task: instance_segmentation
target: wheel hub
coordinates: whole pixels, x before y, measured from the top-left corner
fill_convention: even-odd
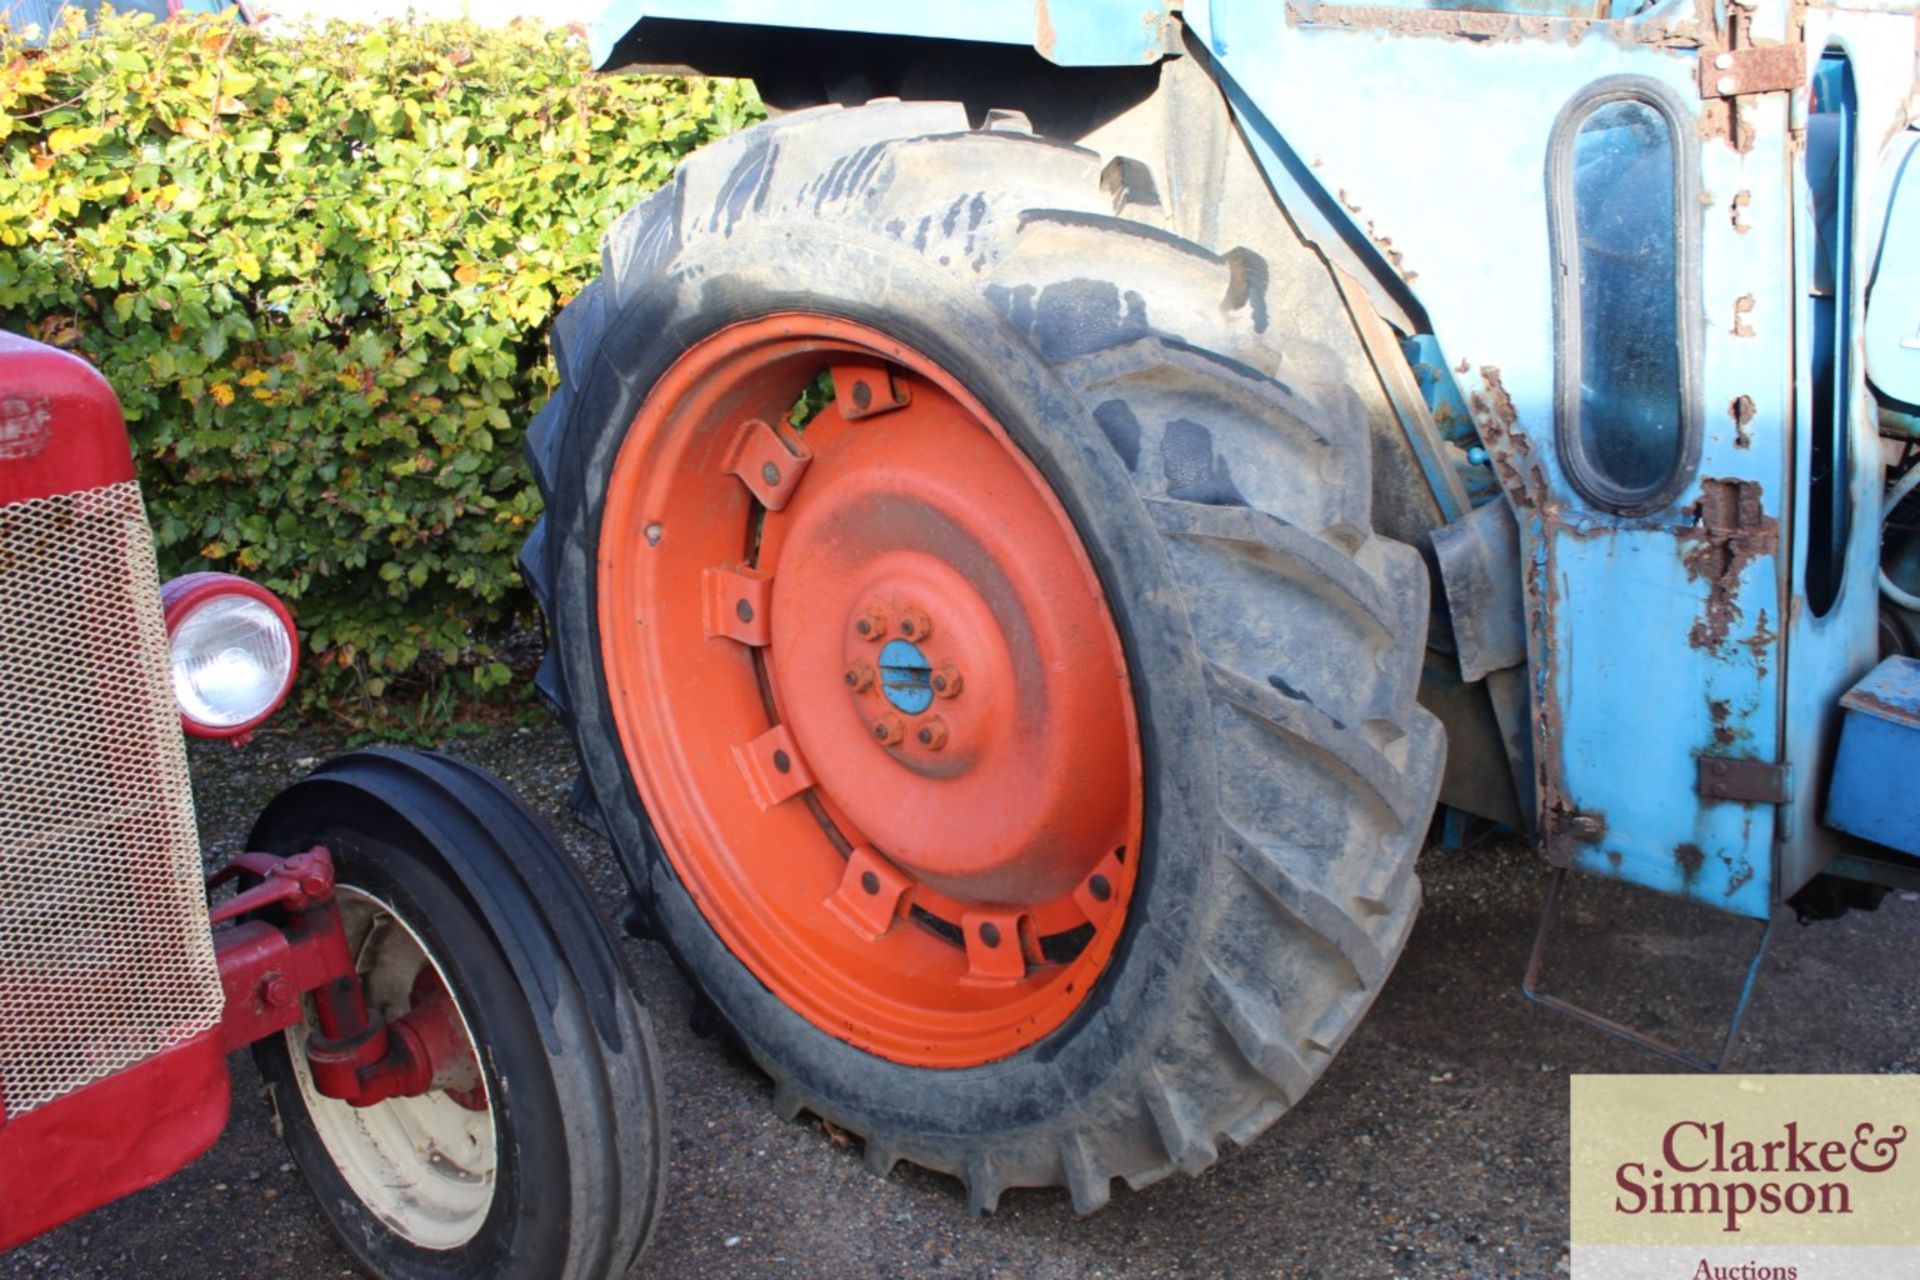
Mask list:
[[[881,652],[879,669],[883,696],[894,708],[909,715],[918,715],[930,708],[934,696],[931,682],[932,666],[922,649],[908,640],[888,640]]]
[[[1140,764],[1126,664],[1097,576],[1059,500],[991,414],[931,360],[861,326],[817,316],[781,316],[728,328],[692,348],[654,387],[617,461],[602,532],[602,633],[623,740],[663,841],[713,927],[769,986],[824,1028],[890,1057],[962,1066],[1011,1052],[1056,1026],[1083,998],[1118,935],[1133,878],[1140,819]],[[795,396],[825,369],[836,397],[800,430],[786,420]]]

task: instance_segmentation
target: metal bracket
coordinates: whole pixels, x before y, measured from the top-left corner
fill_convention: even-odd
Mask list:
[[[1569,871],[1564,867],[1553,872],[1522,986],[1523,995],[1529,1000],[1594,1027],[1600,1031],[1701,1072],[1713,1073],[1723,1070],[1729,1061],[1774,928],[1771,917],[1765,924],[1749,965],[1719,1056],[1713,1060],[1698,1057],[1663,1040],[1539,990],[1551,929],[1556,920],[1560,896]]]
[[[1792,778],[1791,766],[1752,759],[1703,755],[1698,758],[1697,793],[1705,799],[1776,805],[1788,804],[1791,798]]]
[[[1800,45],[1769,45],[1725,50],[1713,53],[1703,50],[1698,61],[1699,91],[1703,99],[1726,98],[1794,90],[1806,83],[1805,48]]]

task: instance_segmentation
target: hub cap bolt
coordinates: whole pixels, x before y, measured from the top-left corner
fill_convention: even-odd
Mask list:
[[[933,692],[938,696],[948,698],[956,697],[961,691],[963,686],[963,676],[955,665],[950,663],[942,666],[933,673],[930,682]]]
[[[888,618],[883,610],[876,606],[863,613],[855,622],[854,629],[861,637],[876,642],[884,638],[888,628]]]
[[[889,714],[876,721],[873,727],[873,734],[876,740],[885,746],[892,746],[901,742],[905,735],[905,728],[900,716]]]
[[[918,608],[909,608],[903,613],[900,624],[900,634],[910,640],[923,641],[930,637],[933,627],[931,620],[925,612]]]
[[[872,686],[875,676],[874,667],[862,660],[857,660],[848,665],[844,673],[844,683],[855,693],[865,692]]]
[[[938,716],[932,716],[923,721],[916,733],[916,740],[927,749],[937,751],[944,747],[948,738],[948,728],[943,718]]]

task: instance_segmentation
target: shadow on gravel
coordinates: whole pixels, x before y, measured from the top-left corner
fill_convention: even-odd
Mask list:
[[[692,1032],[689,992],[658,945],[629,943],[628,952],[661,1034],[674,1128],[668,1213],[639,1275],[1051,1277],[1237,1275],[1323,1280],[1371,1277],[1538,1278],[1564,1271],[1568,1074],[1664,1071],[1662,1061],[1524,1002],[1518,986],[1547,878],[1541,861],[1511,841],[1462,854],[1430,849],[1421,862],[1427,902],[1404,957],[1374,1009],[1317,1089],[1258,1142],[1196,1179],[1176,1177],[1138,1193],[1119,1189],[1105,1213],[1079,1220],[1062,1192],[1012,1191],[993,1220],[970,1221],[956,1183],[908,1167],[880,1181],[864,1171],[857,1142],[810,1119],[785,1124],[770,1113],[768,1085],[735,1049]],[[0,1258],[0,1276],[80,1280],[334,1277],[352,1273],[288,1164],[261,1099],[250,1058],[234,1057],[235,1119],[214,1151],[176,1178]],[[1891,896],[1881,912],[1808,927],[1780,923],[1734,1063],[1768,1073],[1920,1070],[1920,993],[1910,979],[1920,932],[1920,902]],[[1548,975],[1550,989],[1688,1046],[1710,1051],[1723,1033],[1755,927],[1620,886],[1581,881],[1572,891]],[[247,749],[195,743],[193,761],[203,837],[216,860],[236,850],[265,798],[341,746],[322,734],[264,734]],[[543,725],[453,744],[452,749],[497,772],[550,817],[586,870],[610,918],[618,918],[623,886],[603,844],[564,818],[573,757],[560,731]]]

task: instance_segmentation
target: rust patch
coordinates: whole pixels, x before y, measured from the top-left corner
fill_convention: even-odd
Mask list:
[[[1484,407],[1503,429],[1510,431],[1517,425],[1517,414],[1510,395],[1505,391],[1499,368],[1488,365],[1481,368],[1481,374],[1486,388],[1484,398],[1476,394],[1476,408]]]
[[[1473,393],[1469,399],[1469,410],[1490,455],[1503,488],[1512,502],[1519,508],[1534,508],[1546,495],[1544,480],[1535,466],[1536,485],[1531,488],[1520,468],[1523,461],[1531,452],[1531,444],[1525,433],[1518,429],[1517,411],[1509,394],[1505,390],[1498,366],[1482,365],[1480,374],[1484,389]]]
[[[1744,394],[1737,397],[1730,403],[1729,412],[1735,431],[1735,447],[1743,449],[1750,448],[1752,441],[1748,428],[1756,413],[1756,408],[1752,398]]]
[[[1336,191],[1336,197],[1340,203],[1354,218],[1356,222],[1364,221],[1365,232],[1370,240],[1402,278],[1409,283],[1417,279],[1417,273],[1406,269],[1401,251],[1396,248],[1391,237],[1379,233],[1372,219],[1364,217],[1363,207],[1351,198],[1343,187]]]
[[[1743,109],[1742,97],[1796,89],[1805,82],[1805,50],[1797,20],[1792,26],[1792,39],[1786,44],[1755,45],[1750,32],[1751,18],[1729,4],[1723,30],[1717,23],[1715,13],[1700,13],[1701,29],[1714,32],[1714,42],[1702,48],[1697,61],[1698,89],[1703,100],[1699,128],[1703,140],[1722,140],[1742,154],[1752,149],[1757,135],[1751,112]]]
[[[1792,90],[1804,85],[1806,78],[1804,47],[1796,44],[1732,47],[1713,57],[1701,57],[1697,63],[1699,91],[1703,98],[1727,98]],[[1729,46],[1737,46],[1741,41],[1743,24],[1736,17],[1730,20]]]
[[[1744,214],[1751,202],[1751,191],[1742,189],[1733,196],[1731,203],[1731,227],[1737,234],[1746,235],[1752,230],[1751,226],[1744,221]]]
[[[1689,644],[1698,649],[1711,651],[1723,646],[1735,621],[1743,615],[1738,603],[1740,577],[1754,560],[1773,555],[1778,548],[1778,523],[1762,509],[1762,487],[1750,480],[1706,478],[1701,483],[1701,497],[1688,512],[1695,524],[1679,536],[1696,544],[1684,553],[1683,561],[1689,580],[1707,583],[1708,593],[1701,616],[1689,631]]]
[[[1683,49],[1697,49],[1704,43],[1696,23],[1639,24],[1623,21],[1530,14],[1511,14],[1450,9],[1406,8],[1318,4],[1311,0],[1290,0],[1285,15],[1290,25],[1361,29],[1374,34],[1452,38],[1478,43],[1496,43],[1533,39],[1578,44],[1588,33],[1600,30],[1624,47],[1643,45]]]
[[[1735,741],[1736,733],[1728,723],[1731,710],[1729,701],[1724,699],[1709,699],[1707,705],[1713,725],[1712,735],[1715,745],[1729,745]]]
[[[1048,0],[1035,0],[1034,11],[1035,33],[1034,46],[1041,55],[1051,61],[1057,44],[1057,35],[1051,19]]]
[[[1704,863],[1705,854],[1699,845],[1689,842],[1677,845],[1674,850],[1674,860],[1681,869],[1683,878],[1690,882],[1698,875]]]
[[[1763,607],[1757,611],[1755,629],[1753,633],[1739,643],[1748,648],[1756,664],[1763,663],[1770,654],[1773,646],[1778,637],[1776,633],[1769,629],[1767,610]],[[1766,669],[1762,666],[1759,673],[1764,676]]]
[[[1525,579],[1528,601],[1528,626],[1534,638],[1529,648],[1541,658],[1532,674],[1536,808],[1538,830],[1543,850],[1552,865],[1570,866],[1579,845],[1599,844],[1606,836],[1607,822],[1603,812],[1579,809],[1564,788],[1558,751],[1564,746],[1561,724],[1561,710],[1556,697],[1557,647],[1551,643],[1550,628],[1558,597],[1553,528],[1558,523],[1554,511],[1544,513],[1543,555],[1529,556]]]
[[[1752,880],[1754,873],[1752,866],[1743,859],[1737,868],[1732,858],[1720,854],[1720,859],[1729,873],[1723,896],[1732,897],[1747,883]]]
[[[1733,336],[1743,338],[1754,337],[1756,331],[1747,321],[1747,316],[1751,314],[1757,304],[1752,294],[1744,294],[1734,301],[1734,316],[1731,331]]]

